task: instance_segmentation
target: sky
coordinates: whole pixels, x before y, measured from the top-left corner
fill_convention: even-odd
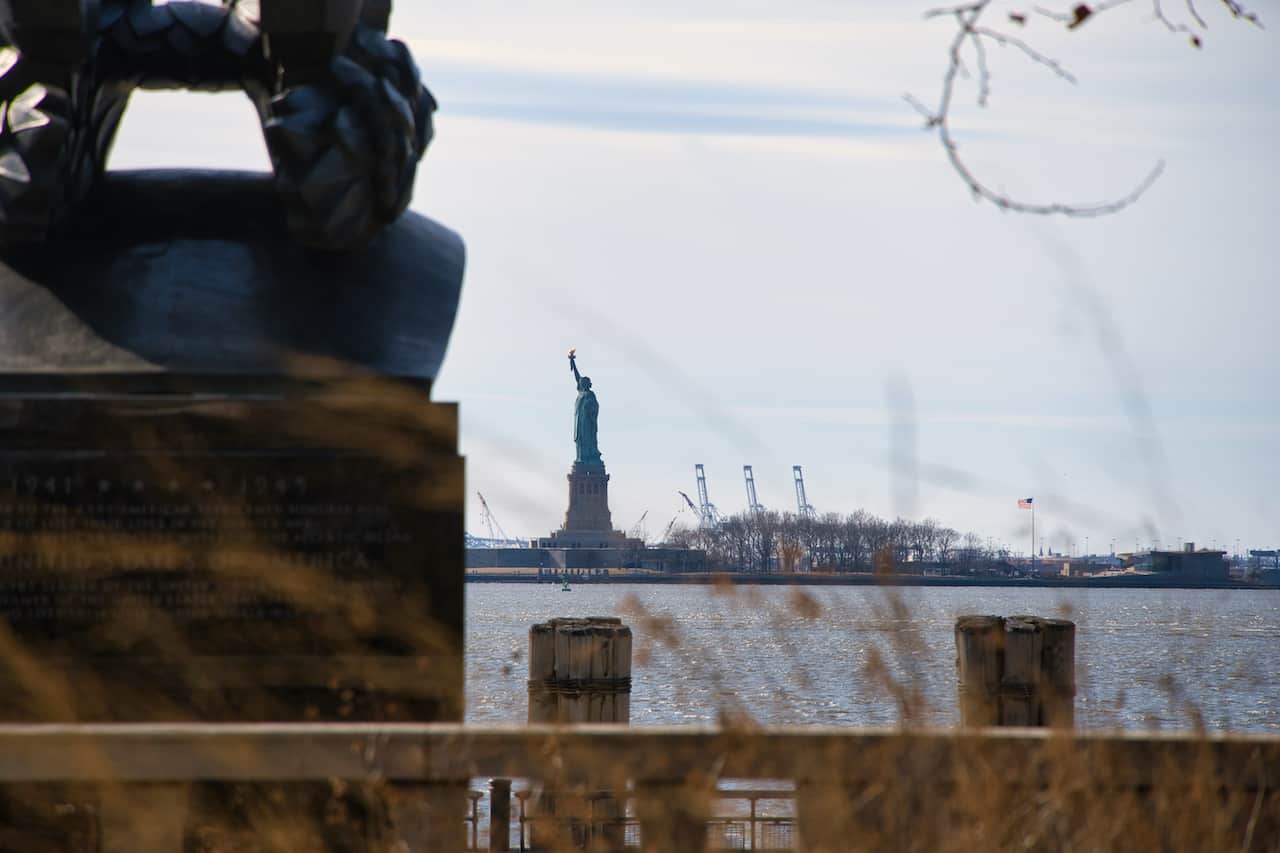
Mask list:
[[[965,161],[992,187],[1027,201],[1097,202],[1124,195],[1161,161],[1165,172],[1139,203],[1114,216],[1083,220],[1011,214],[974,201],[903,94],[936,103],[954,22],[924,19],[927,3],[818,0],[538,0],[437,0],[397,4],[392,34],[409,43],[438,102],[437,137],[420,170],[414,209],[460,231],[469,249],[463,306],[434,398],[460,402],[468,479],[468,530],[487,536],[475,494],[482,492],[508,536],[543,536],[561,524],[566,506],[575,390],[565,355],[573,346],[601,401],[600,434],[615,525],[657,537],[672,519],[693,523],[676,490],[694,493],[694,464],[706,464],[712,501],[725,513],[745,509],[742,465],[752,464],[763,504],[793,510],[791,465],[803,464],[810,502],[820,511],[930,518],[1026,552],[1031,518],[1016,500],[1035,497],[1037,529],[1047,547],[1102,552],[1186,541],[1232,548],[1280,546],[1280,177],[1275,154],[1280,126],[1280,2],[1254,2],[1267,30],[1231,20],[1220,4],[1202,0],[1203,48],[1165,30],[1142,1],[1115,8],[1073,31],[1036,14],[1020,29],[1006,19],[1025,4],[996,3],[988,23],[1025,39],[1078,77],[1072,86],[1012,48],[990,47],[991,103],[978,107],[974,77],[959,81],[951,123]],[[135,98],[110,166],[268,168],[254,113],[241,96],[143,94]]]

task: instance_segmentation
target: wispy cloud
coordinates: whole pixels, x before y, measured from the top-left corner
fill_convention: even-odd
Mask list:
[[[743,136],[860,137],[917,133],[919,125],[890,98],[875,99],[837,92],[816,92],[812,89],[662,75],[629,74],[580,68],[552,68],[451,59],[424,53],[423,72],[427,82],[441,97],[442,111],[452,115],[603,130],[673,134]]]

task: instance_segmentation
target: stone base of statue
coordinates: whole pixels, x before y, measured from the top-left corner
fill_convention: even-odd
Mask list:
[[[0,622],[23,653],[0,658],[0,721],[457,721],[462,719],[463,466],[456,449],[457,407],[431,402],[428,391],[445,349],[460,291],[464,249],[456,234],[409,213],[364,251],[322,258],[290,241],[267,176],[151,173],[108,178],[79,221],[81,230],[32,251],[9,253],[0,264]]]
[[[643,540],[630,538],[624,533],[613,528],[608,501],[608,486],[610,478],[603,463],[597,464],[575,462],[568,476],[569,494],[568,506],[563,527],[548,537],[541,538],[532,543],[534,547],[546,549],[610,549],[631,550],[644,548]]]
[[[270,176],[216,173],[149,173],[108,176],[57,240],[5,254],[0,264],[0,635],[0,722],[461,722],[463,711],[464,464],[457,452],[457,408],[430,400],[430,388],[445,352],[460,293],[465,250],[456,234],[420,216],[407,213],[363,250],[344,255],[316,254],[292,240]],[[89,789],[50,801],[104,817],[93,835],[105,850],[134,849],[129,827],[145,826],[175,841],[168,850],[240,849],[258,819],[323,842],[306,849],[355,851],[392,849],[401,838],[409,849],[462,849],[465,782],[417,789],[307,782],[254,785],[151,786],[108,801]],[[41,850],[60,829],[41,818],[4,848]],[[425,805],[446,819],[421,832],[399,814]],[[1,791],[0,814],[18,813]],[[195,839],[224,838],[206,849]]]

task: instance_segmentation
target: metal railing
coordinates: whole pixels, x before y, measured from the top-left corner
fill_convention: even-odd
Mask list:
[[[468,838],[468,851],[480,850],[478,838],[481,825],[480,812],[480,802],[485,796],[484,792],[472,790],[467,792],[468,806],[468,814],[464,820],[465,828]]]
[[[707,820],[707,851],[749,850],[754,851],[788,851],[793,849],[796,836],[794,810],[796,792],[792,789],[720,788],[714,798],[721,806],[731,802],[744,804],[746,812],[713,813]],[[603,792],[586,797],[586,816],[580,819],[537,816],[534,802],[538,794],[532,787],[512,792],[517,802],[517,849],[522,853],[533,849],[533,830],[536,825],[559,824],[563,826],[574,825],[583,846],[588,848],[605,829],[613,830],[626,847],[640,847],[640,822],[636,814],[636,796],[632,791],[619,794]],[[594,803],[606,799],[624,804],[624,815],[619,818],[595,815]],[[786,802],[788,815],[765,814],[760,807],[761,801]],[[481,792],[472,790],[474,816],[474,803],[485,795]],[[482,849],[476,843],[473,836],[472,849]]]

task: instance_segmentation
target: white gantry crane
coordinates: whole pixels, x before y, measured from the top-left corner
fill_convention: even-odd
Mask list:
[[[765,508],[758,500],[752,465],[744,465],[743,469],[747,496],[748,507],[748,511],[754,514],[764,512]]]
[[[698,509],[701,527],[706,528],[715,527],[719,522],[719,514],[714,504],[710,503],[704,465],[699,463],[695,466],[699,504]]]
[[[808,501],[803,477],[802,468],[799,464],[792,467],[797,501],[798,512],[801,517],[814,517],[816,513],[814,508]]]

